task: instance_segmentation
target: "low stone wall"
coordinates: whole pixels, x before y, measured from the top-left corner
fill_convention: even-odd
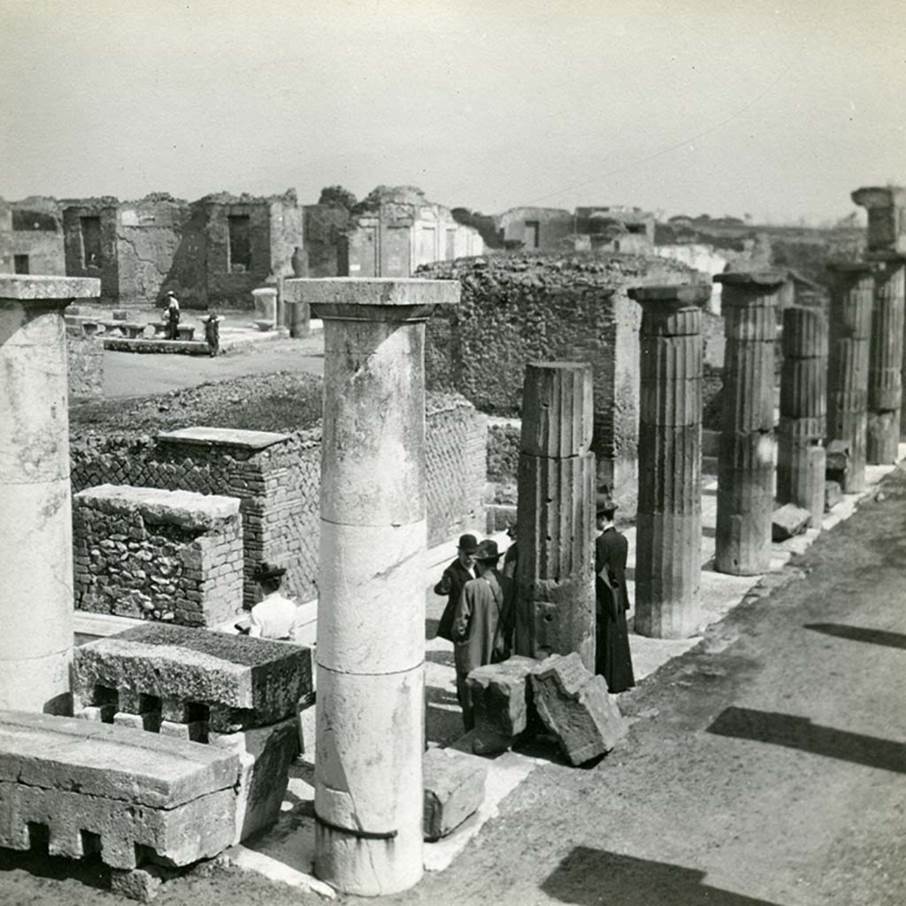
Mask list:
[[[76,330],[67,329],[66,343],[67,347],[69,386],[69,396],[72,401],[80,401],[101,398],[103,391],[104,365],[104,346],[98,338],[85,335],[80,328]]]
[[[238,501],[231,497],[106,484],[76,493],[73,511],[75,546],[74,580],[76,608],[134,618],[161,620],[191,626],[217,626],[242,611],[243,544]]]
[[[210,355],[210,349],[206,341],[188,340],[162,340],[135,338],[108,337],[102,337],[102,342],[105,349],[124,352],[152,354],[167,354]]]

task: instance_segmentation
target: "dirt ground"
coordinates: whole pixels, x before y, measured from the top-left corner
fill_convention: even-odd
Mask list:
[[[623,708],[633,723],[628,739],[598,764],[578,771],[553,762],[538,768],[503,804],[501,812],[446,872],[427,876],[415,890],[381,901],[387,904],[577,904],[583,906],[901,906],[906,902],[906,614],[906,474],[898,470],[852,519],[824,535],[795,565],[801,578],[768,597],[740,607],[710,631],[700,646],[662,668],[628,696]],[[70,865],[3,854],[0,864],[0,904],[107,906],[116,900],[95,886],[103,881],[95,868],[62,878]],[[208,864],[160,892],[159,906],[296,906],[320,902],[319,897]]]

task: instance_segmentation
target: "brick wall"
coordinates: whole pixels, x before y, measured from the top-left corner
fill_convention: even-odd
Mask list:
[[[247,604],[254,602],[254,567],[264,559],[281,562],[288,568],[283,588],[302,602],[317,596],[321,435],[319,429],[287,435],[205,428],[165,433],[156,439],[114,436],[73,438],[71,445],[71,480],[74,491],[109,482],[140,487],[190,490],[203,494],[225,494],[239,499],[244,541],[244,597]],[[482,499],[485,481],[487,428],[484,419],[463,397],[451,394],[429,394],[426,416],[427,517],[429,546],[458,534],[463,528],[484,525]]]
[[[238,499],[106,484],[81,491],[73,497],[75,606],[83,610],[197,626],[217,626],[242,610],[243,543]]]

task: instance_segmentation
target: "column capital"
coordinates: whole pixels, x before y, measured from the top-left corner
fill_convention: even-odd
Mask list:
[[[724,285],[746,287],[754,289],[763,289],[772,290],[778,288],[787,281],[787,276],[784,272],[776,270],[763,270],[748,272],[728,272],[715,275],[713,281]],[[727,301],[723,298],[722,302]]]
[[[415,278],[343,278],[299,278],[286,280],[284,284],[285,297],[288,301],[309,303],[314,317],[331,320],[402,322],[427,320],[435,306],[458,304],[460,297],[460,283],[455,280],[430,280]]]
[[[96,298],[100,297],[100,280],[96,278],[80,278],[56,276],[5,275],[0,273],[0,303],[14,302],[28,308],[30,303],[35,303],[36,308],[58,307],[63,308],[76,299]]]
[[[851,199],[855,204],[869,209],[881,207],[906,206],[906,189],[899,186],[887,186],[885,187],[861,187],[851,193]]]
[[[826,264],[826,269],[832,272],[837,273],[868,274],[872,272],[873,268],[873,263],[866,261],[858,261],[839,259],[831,259]]]
[[[707,284],[675,284],[632,287],[627,290],[629,297],[640,304],[655,303],[651,306],[654,310],[662,305],[666,307],[671,303],[673,308],[694,305],[700,305],[708,301],[711,295],[711,286]]]

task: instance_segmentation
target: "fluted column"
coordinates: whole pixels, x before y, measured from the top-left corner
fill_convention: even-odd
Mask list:
[[[426,550],[424,324],[435,304],[453,304],[459,300],[459,283],[451,281],[326,279],[293,281],[295,298],[308,303],[325,324],[324,414],[322,436],[320,554],[317,656],[317,754],[315,780],[316,874],[342,891],[362,895],[390,894],[413,886],[422,875],[422,754],[424,746],[424,554]]]
[[[636,599],[635,632],[656,638],[683,638],[694,634],[700,623],[701,519],[701,440],[703,355],[700,306],[710,298],[711,286],[686,285],[631,288],[628,295],[641,305],[639,475],[636,545]]]
[[[867,462],[871,464],[896,463],[899,442],[902,398],[903,337],[904,325],[904,258],[897,256],[878,258],[874,257],[874,295],[869,362],[867,435]]]
[[[0,275],[0,709],[61,713],[71,713],[69,666],[73,644],[72,528],[69,447],[67,358],[63,309],[73,300],[100,297],[99,279]]]
[[[864,262],[832,262],[828,264],[833,280],[830,297],[827,417],[827,439],[843,441],[849,449],[849,462],[842,490],[847,493],[861,492],[865,486],[869,360],[874,286],[871,265]]]
[[[718,467],[718,494],[715,567],[718,571],[736,575],[756,575],[767,571],[770,565],[775,443],[773,431],[776,318],[776,297],[785,280],[784,274],[772,271],[748,273],[726,273],[715,276],[714,280],[723,284],[722,301],[726,340],[722,398],[722,423]]]
[[[516,604],[516,653],[540,659],[552,654],[578,653],[587,667],[594,672],[595,650],[594,524],[595,492],[595,459],[590,450],[593,428],[592,370],[586,362],[528,363],[525,374],[518,482]]]
[[[819,527],[824,514],[826,453],[823,443],[826,432],[827,364],[828,344],[827,321],[819,309],[791,307],[783,312],[783,359],[781,375],[777,467],[777,498],[780,503],[792,503],[810,511],[812,527]]]

